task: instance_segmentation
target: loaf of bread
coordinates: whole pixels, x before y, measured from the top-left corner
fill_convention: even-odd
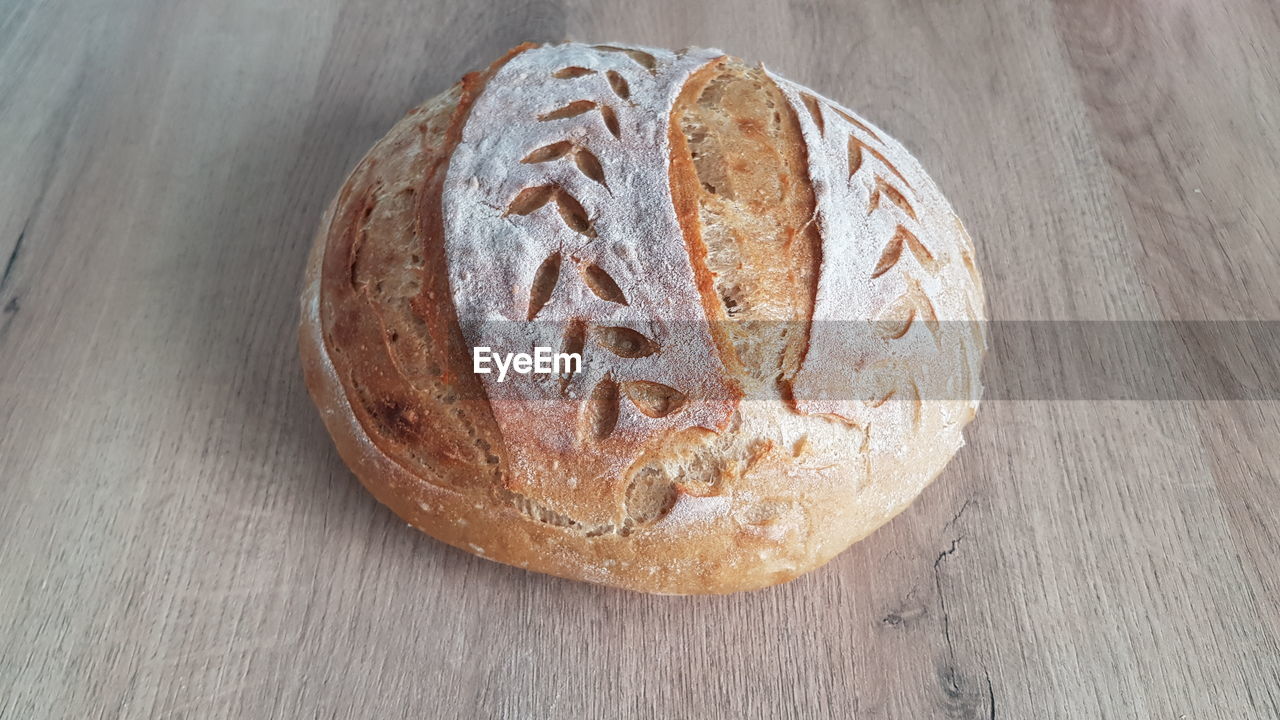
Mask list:
[[[901,145],[847,108],[770,72],[717,52],[567,43],[521,46],[410,112],[359,163],[327,211],[311,256],[302,303],[301,350],[308,387],[344,460],[373,495],[413,526],[468,552],[530,570],[641,591],[677,594],[731,592],[773,585],[817,567],[900,512],[940,471],[960,446],[981,394],[978,372],[985,346],[982,284],[966,232],[934,184]],[[544,347],[555,361],[518,360]]]

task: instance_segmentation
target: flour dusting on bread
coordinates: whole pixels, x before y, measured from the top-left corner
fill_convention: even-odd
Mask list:
[[[946,442],[961,444],[961,416],[974,410],[982,390],[975,373],[985,345],[973,335],[971,324],[984,319],[972,312],[981,306],[980,288],[968,276],[963,254],[970,251],[967,236],[944,198],[913,156],[879,129],[847,108],[770,72],[799,119],[808,153],[810,178],[816,197],[818,223],[823,237],[822,263],[813,311],[808,352],[792,382],[792,397],[800,412],[837,415],[869,430],[872,451],[907,454],[928,413],[941,413]],[[959,390],[945,385],[955,374],[957,361],[964,369],[963,378],[972,386]]]
[[[577,326],[585,336],[585,370],[557,384],[532,375],[499,381],[493,374],[482,379],[507,446],[512,488],[552,509],[594,524],[623,522],[624,471],[654,439],[688,427],[722,428],[737,401],[710,333],[672,198],[668,170],[668,126],[672,105],[689,75],[721,54],[707,49],[687,52],[570,43],[527,50],[511,60],[490,81],[473,108],[450,163],[444,189],[445,240],[452,297],[467,342],[505,352],[528,352],[533,346],[563,347],[566,331]],[[635,336],[647,352],[626,352],[609,340],[623,331]]]

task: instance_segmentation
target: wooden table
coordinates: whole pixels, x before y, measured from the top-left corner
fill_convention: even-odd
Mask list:
[[[783,587],[730,597],[654,598],[529,574],[460,553],[408,528],[361,489],[336,456],[301,383],[294,333],[301,266],[320,212],[360,154],[408,108],[522,40],[605,39],[668,46],[717,45],[840,98],[876,120],[916,151],[965,219],[977,242],[993,316],[1003,320],[1280,320],[1280,14],[1272,0],[954,0],[770,2],[753,12],[725,1],[510,3],[306,0],[7,0],[0,16],[0,717],[333,717],[1280,718],[1280,404],[1274,398],[990,399],[969,434],[970,444],[908,512],[822,569]]]

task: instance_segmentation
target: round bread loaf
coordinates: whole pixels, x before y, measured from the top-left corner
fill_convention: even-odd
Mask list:
[[[978,372],[985,345],[983,296],[972,245],[951,208],[914,159],[883,131],[834,101],[719,52],[568,43],[522,46],[407,114],[360,162],[326,213],[312,254],[302,302],[301,349],[308,387],[343,458],[374,496],[418,529],[468,552],[530,570],[652,593],[721,593],[769,586],[817,567],[900,512],[936,476],[960,446],[981,394]],[[563,357],[548,368],[495,361],[540,347]]]

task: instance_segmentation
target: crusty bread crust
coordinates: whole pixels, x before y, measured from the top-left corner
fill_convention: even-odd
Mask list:
[[[693,75],[671,111],[671,189],[708,318],[713,321],[727,373],[749,392],[722,433],[692,426],[655,442],[627,469],[626,521],[601,528],[510,490],[507,448],[471,363],[451,299],[440,201],[446,168],[475,99],[498,67],[530,46],[522,47],[409,113],[360,162],[325,215],[309,261],[299,340],[307,384],[344,461],[374,496],[415,527],[470,553],[531,570],[637,590],[664,593],[723,593],[780,583],[816,567],[894,516],[941,470],[956,448],[932,439],[960,433],[924,398],[915,443],[894,456],[869,453],[867,429],[838,416],[797,413],[787,388],[804,355],[821,259],[821,242],[798,116],[764,72],[725,57]],[[980,282],[974,269],[969,276],[981,304]]]

